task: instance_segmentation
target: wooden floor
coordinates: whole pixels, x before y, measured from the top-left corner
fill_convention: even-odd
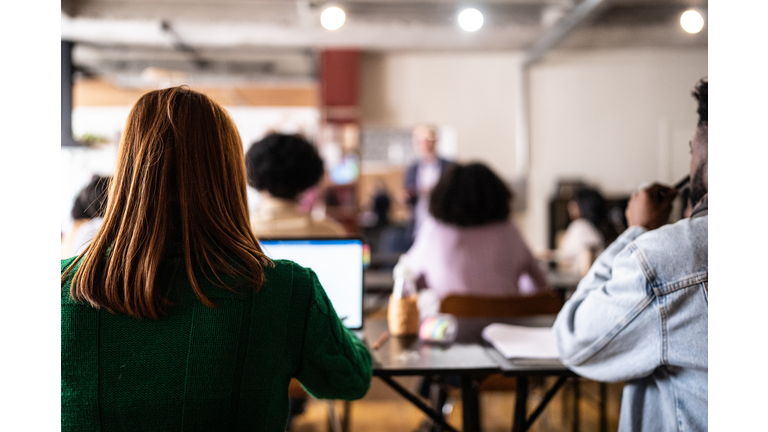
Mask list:
[[[363,399],[351,403],[349,430],[368,432],[416,432],[427,417],[419,410],[375,377],[370,390]],[[515,401],[514,392],[493,392],[481,393],[481,424],[484,432],[511,432],[513,410]],[[548,404],[547,408],[531,428],[532,432],[573,431],[573,406],[572,391],[570,387],[566,387]],[[580,417],[579,430],[584,432],[599,431],[598,384],[588,380],[581,380]],[[291,432],[322,432],[331,430],[329,426],[329,409],[327,401],[310,400],[305,413],[297,417],[292,425]],[[617,431],[622,384],[608,384],[607,411],[608,431]],[[457,392],[457,399],[447,421],[461,431],[461,401]],[[529,414],[534,409],[543,394],[542,390],[531,389],[529,400]],[[398,382],[415,391],[419,378],[397,378]],[[334,401],[337,410],[343,410],[343,403]],[[550,386],[555,380],[546,383]]]

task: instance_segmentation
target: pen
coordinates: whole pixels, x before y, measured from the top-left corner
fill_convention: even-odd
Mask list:
[[[378,339],[372,346],[374,350],[378,350],[387,340],[389,337],[389,333],[388,331],[384,331]]]

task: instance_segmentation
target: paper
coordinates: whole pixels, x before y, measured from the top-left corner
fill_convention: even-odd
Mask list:
[[[554,334],[551,328],[545,327],[528,327],[497,323],[493,323],[484,328],[482,334],[483,338],[490,343],[507,359],[559,359]]]

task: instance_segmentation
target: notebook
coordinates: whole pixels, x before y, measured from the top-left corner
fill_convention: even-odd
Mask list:
[[[286,259],[313,270],[326,292],[337,314],[348,329],[358,331],[352,332],[359,336],[363,325],[363,246],[362,239],[261,239],[260,243],[265,254],[272,259]]]
[[[528,327],[497,323],[489,325],[483,329],[482,336],[487,341],[506,358],[514,360],[519,359],[554,360],[559,359],[554,334],[550,327]]]

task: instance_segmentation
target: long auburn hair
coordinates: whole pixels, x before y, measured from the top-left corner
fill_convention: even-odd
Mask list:
[[[183,86],[148,92],[139,99],[129,114],[118,153],[116,172],[110,186],[103,224],[90,244],[62,274],[62,283],[79,261],[70,290],[71,297],[111,312],[160,319],[169,303],[167,288],[155,285],[158,270],[171,242],[180,242],[188,280],[197,297],[208,307],[215,307],[198,285],[195,268],[215,286],[235,291],[221,280],[221,275],[232,275],[250,281],[255,290],[260,289],[264,279],[263,268],[271,263],[263,253],[250,228],[246,196],[246,179],[242,143],[237,129],[225,110],[206,96]]]

